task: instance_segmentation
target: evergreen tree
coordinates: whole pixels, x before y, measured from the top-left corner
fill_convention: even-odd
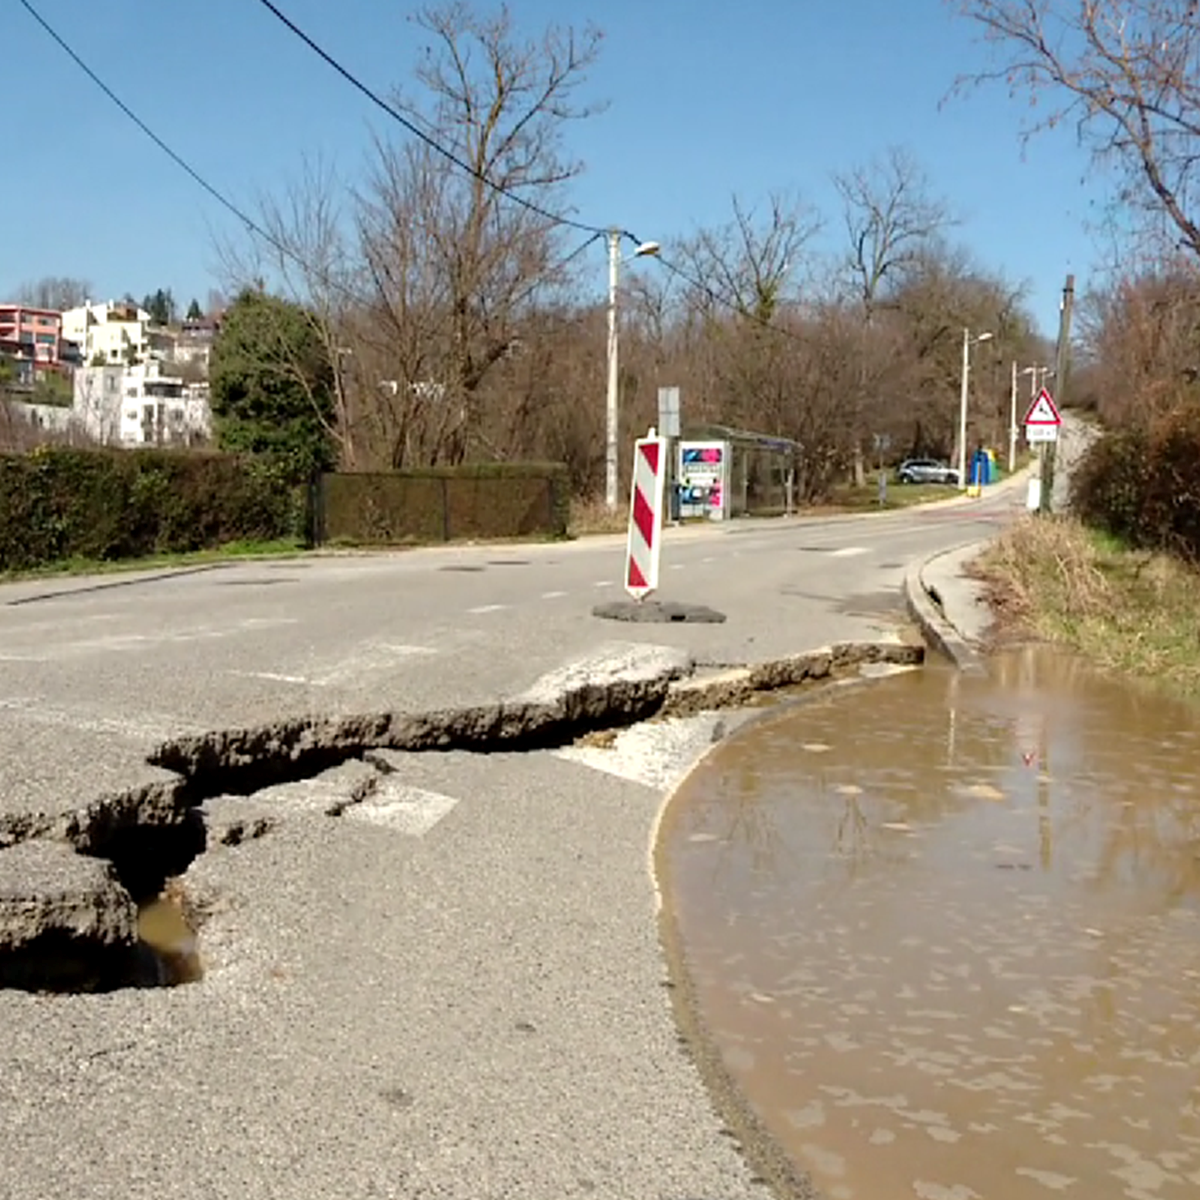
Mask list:
[[[303,478],[315,470],[329,470],[336,460],[330,431],[334,417],[334,370],[310,313],[296,303],[247,288],[228,309],[212,352],[209,374],[215,431],[222,449],[268,455],[281,459],[292,478]]]

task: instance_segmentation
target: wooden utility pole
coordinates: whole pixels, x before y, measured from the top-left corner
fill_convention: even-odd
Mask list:
[[[1055,378],[1056,406],[1061,414],[1066,402],[1066,385],[1070,356],[1070,333],[1074,294],[1074,274],[1067,274],[1060,309],[1060,319],[1055,364]],[[1057,440],[1047,446],[1046,442],[1039,445],[1039,473],[1041,481],[1039,504],[1039,513],[1051,513],[1052,478],[1057,454]],[[1049,464],[1051,479],[1047,478],[1047,464]],[[1061,426],[1058,434],[1061,438]]]

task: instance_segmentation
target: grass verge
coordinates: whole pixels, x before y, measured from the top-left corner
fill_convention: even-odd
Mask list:
[[[1026,517],[1001,535],[972,569],[985,582],[997,623],[996,636],[1000,644],[1033,637],[1067,647],[1106,670],[1160,682],[1178,694],[1200,696],[1200,571],[1163,554],[1133,551],[1072,519]]]
[[[794,514],[802,516],[898,510],[925,503],[950,501],[962,494],[958,488],[939,484],[909,485],[889,481],[886,498],[882,506],[879,501],[878,483],[873,482],[860,487],[849,484],[836,487],[825,502],[796,509]],[[627,531],[628,507],[623,501],[615,513],[609,513],[602,500],[572,501],[568,536],[575,537],[605,534],[623,534]],[[783,516],[785,510],[781,507],[753,509],[749,516],[765,518]]]
[[[219,547],[192,552],[170,553],[120,560],[96,560],[80,558],[69,558],[34,568],[0,572],[0,581],[9,582],[25,579],[78,575],[107,574],[179,567],[241,559],[293,557],[306,553],[299,542],[288,539],[275,541],[242,541],[229,543]]]
[[[878,482],[868,483],[861,487],[850,485],[835,488],[830,497],[828,507],[850,512],[902,509],[930,502],[951,500],[963,493],[956,487],[939,484],[902,484],[889,479],[884,503],[880,504]]]
[[[609,511],[602,498],[592,498],[587,500],[573,499],[571,503],[568,525],[568,537],[592,536],[627,532],[628,523],[628,503],[621,502],[614,513]]]

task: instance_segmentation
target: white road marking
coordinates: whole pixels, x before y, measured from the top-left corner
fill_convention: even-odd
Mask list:
[[[714,556],[708,556],[701,559],[702,564],[707,564],[711,563],[715,560]]]
[[[362,802],[344,810],[344,818],[377,825],[409,836],[422,837],[454,809],[460,801],[455,797],[384,779],[374,794]]]
[[[851,557],[860,555],[871,552],[869,547],[853,546],[840,548],[831,552],[831,557]]]
[[[675,563],[674,564],[670,564],[668,569],[673,570],[683,570],[683,564]]]
[[[608,588],[614,586],[613,580],[603,580],[595,583],[593,587],[600,588]]]
[[[252,618],[224,626],[200,626],[189,629],[164,630],[153,633],[131,633],[45,645],[36,652],[3,656],[10,661],[56,661],[90,653],[125,652],[156,648],[163,645],[180,644],[228,638],[248,631],[290,626],[298,623],[298,618]]]
[[[312,686],[316,682],[306,677],[272,672],[266,672],[234,670],[228,673],[238,677],[263,679],[268,681],[307,685]]]
[[[713,733],[719,719],[718,713],[706,713],[695,717],[635,726],[620,732],[610,747],[570,746],[551,751],[556,757],[642,785],[660,792],[668,791],[684,778],[698,758],[711,746]]]
[[[542,598],[547,600],[561,598],[568,594],[564,591],[550,591],[543,593]]]
[[[489,604],[473,607],[467,610],[470,614],[483,614],[498,611],[505,609],[510,606],[503,604]]]
[[[316,687],[331,687],[353,684],[369,674],[393,670],[404,660],[413,657],[437,654],[434,648],[416,645],[371,640],[358,644],[350,654],[324,669],[307,676],[285,672],[278,673],[279,680],[301,682]],[[268,679],[273,673],[263,672],[257,674]]]

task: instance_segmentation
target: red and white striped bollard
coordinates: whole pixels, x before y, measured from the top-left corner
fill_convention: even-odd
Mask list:
[[[668,439],[659,437],[652,426],[646,437],[635,441],[624,586],[627,592],[638,601],[643,600],[658,587],[668,445]]]

